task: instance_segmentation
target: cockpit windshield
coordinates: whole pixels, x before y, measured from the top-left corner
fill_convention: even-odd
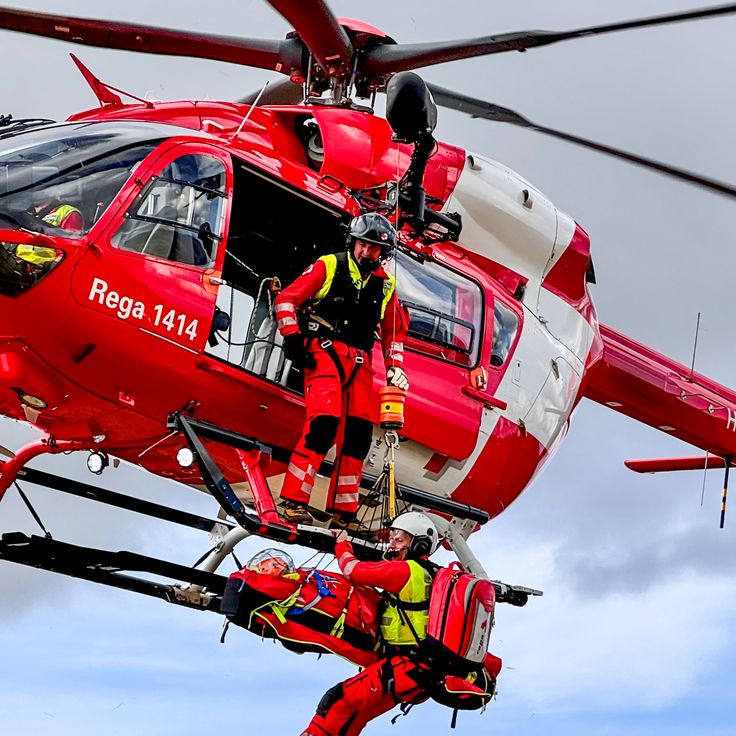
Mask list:
[[[70,123],[35,129],[0,138],[0,229],[23,229],[71,238],[80,237],[89,231],[110,204],[137,165],[162,141],[180,130],[169,126],[141,123]]]

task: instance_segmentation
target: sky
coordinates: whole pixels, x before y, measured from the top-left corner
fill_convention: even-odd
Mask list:
[[[718,525],[722,473],[703,474],[637,475],[623,468],[624,459],[699,454],[682,444],[600,406],[583,401],[554,460],[519,500],[472,539],[473,548],[492,577],[545,590],[523,609],[499,606],[492,650],[505,660],[497,697],[484,714],[461,714],[457,733],[532,736],[539,734],[722,736],[736,733],[736,605],[736,505],[721,531]],[[0,563],[0,725],[6,733],[191,736],[206,731],[300,734],[325,689],[355,670],[335,658],[296,655],[232,627],[224,645],[219,644],[221,618],[81,581]],[[736,280],[732,227],[736,203],[536,134],[479,121],[441,109],[437,137],[503,162],[535,184],[590,233],[598,283],[592,290],[601,321],[689,366],[698,311],[702,313],[695,367],[717,381],[736,387],[736,331],[731,308]],[[429,81],[515,109],[533,120],[731,182],[736,181],[736,107],[731,70],[736,62],[736,17],[585,39],[536,50],[430,67],[423,74]],[[197,98],[236,99],[272,78],[267,73],[223,64],[67,46],[60,42],[0,32],[0,113],[62,118],[96,103],[67,55],[74,50],[97,76],[119,88],[161,99]],[[529,29],[565,29],[708,5],[694,0],[620,0],[616,4],[573,0],[516,3],[419,0],[332,1],[336,15],[361,19],[408,43]],[[109,549],[128,549],[190,565],[209,547],[207,536],[31,487],[27,492],[57,539]],[[262,0],[199,3],[179,0],[174,18],[157,2],[39,1],[14,7],[253,37],[283,38],[287,23]],[[102,485],[210,515],[217,512],[213,500],[123,465],[102,475]],[[366,734],[449,733],[450,712],[430,702],[392,725],[386,716],[366,728]],[[0,531],[38,531],[13,490],[0,504]],[[81,457],[34,460],[34,467],[91,481]],[[27,426],[0,422],[0,443],[15,449],[35,435]],[[241,560],[261,546],[256,539],[237,548]]]

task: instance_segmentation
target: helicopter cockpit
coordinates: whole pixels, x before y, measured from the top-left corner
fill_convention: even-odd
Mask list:
[[[67,123],[26,130],[0,138],[0,227],[25,230],[69,238],[80,238],[90,230],[103,214],[137,165],[162,141],[171,135],[171,126],[131,123]]]

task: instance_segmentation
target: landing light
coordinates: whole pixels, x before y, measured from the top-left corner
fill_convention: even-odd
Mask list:
[[[100,475],[109,464],[109,460],[106,453],[98,451],[92,451],[87,458],[87,466],[89,471],[95,474]]]
[[[176,456],[176,460],[179,465],[183,468],[187,468],[191,467],[194,461],[194,455],[191,449],[187,447],[183,447],[178,450]]]
[[[21,403],[29,407],[38,411],[45,409],[48,406],[46,401],[39,397],[27,393],[19,392],[18,396]]]

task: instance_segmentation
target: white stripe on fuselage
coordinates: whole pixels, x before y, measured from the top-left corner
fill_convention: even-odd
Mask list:
[[[542,286],[544,277],[559,261],[575,233],[575,222],[515,172],[493,161],[475,155],[473,164],[465,167],[446,209],[462,212],[464,225],[460,246],[502,264],[529,279],[523,304],[525,317],[519,341],[495,395],[508,404],[506,410],[483,409],[475,448],[464,462],[449,461],[439,474],[431,475],[422,469],[434,451],[412,442],[403,444],[397,456],[397,474],[409,485],[444,496],[450,495],[465,478],[481,454],[501,415],[517,425],[523,421],[526,430],[549,452],[562,437],[580,387],[586,361],[594,336],[594,329],[573,306]],[[366,469],[375,474],[377,457]]]

